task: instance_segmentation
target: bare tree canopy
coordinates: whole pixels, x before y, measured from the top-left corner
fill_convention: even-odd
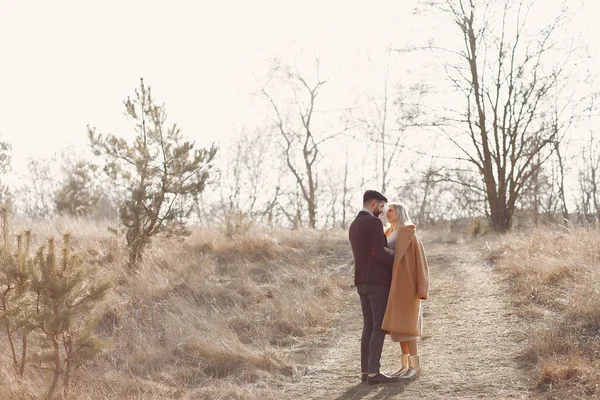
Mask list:
[[[261,91],[262,95],[271,107],[273,124],[280,143],[285,164],[296,183],[302,199],[308,211],[308,227],[316,228],[318,207],[317,198],[319,187],[319,162],[322,157],[322,147],[327,141],[340,134],[340,132],[328,133],[316,121],[318,113],[318,106],[317,101],[323,87],[329,80],[320,76],[319,59],[314,61],[315,77],[311,79],[294,67],[287,66],[275,61],[271,73],[271,78]],[[299,226],[302,212],[301,207],[299,203],[295,213],[287,213],[293,226]],[[276,87],[281,91],[280,96],[275,95]]]
[[[566,10],[562,11],[541,28],[530,23],[531,5],[525,1],[483,2],[459,0],[448,0],[430,3],[450,17],[460,33],[463,48],[438,50],[449,56],[444,63],[447,75],[463,100],[460,109],[449,107],[450,115],[444,118],[440,128],[462,154],[461,160],[473,166],[482,183],[482,193],[485,197],[492,229],[502,233],[511,227],[515,206],[524,189],[554,150],[557,136],[546,116],[546,97],[564,75],[570,58],[570,48],[560,48],[558,42],[559,28],[566,18]]]
[[[391,52],[389,48],[386,52],[386,65],[382,88],[377,90],[377,94],[364,94],[364,103],[357,106],[352,116],[359,131],[356,136],[364,136],[368,139],[367,150],[374,148],[374,153],[367,151],[368,157],[376,157],[375,171],[377,186],[382,193],[386,193],[394,177],[393,171],[398,168],[397,164],[402,154],[406,139],[406,131],[419,125],[419,118],[424,114],[420,100],[428,89],[420,83],[412,83],[408,84],[391,76],[392,68]]]

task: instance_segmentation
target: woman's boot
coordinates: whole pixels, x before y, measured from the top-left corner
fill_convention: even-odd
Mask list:
[[[408,357],[408,361],[409,367],[408,370],[399,378],[411,378],[419,374],[420,372],[419,355],[410,355]]]
[[[391,377],[399,377],[401,376],[408,371],[409,367],[409,355],[407,354],[402,354],[401,357],[401,366],[395,371],[388,375]]]

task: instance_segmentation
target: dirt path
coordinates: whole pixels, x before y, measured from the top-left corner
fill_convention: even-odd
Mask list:
[[[526,373],[520,369],[516,357],[521,352],[522,332],[519,323],[511,316],[503,285],[491,268],[482,261],[474,245],[440,244],[425,244],[430,266],[430,299],[424,305],[424,336],[420,346],[422,373],[419,378],[406,382],[371,386],[360,383],[360,337],[362,326],[358,297],[353,289],[344,294],[341,322],[331,335],[330,345],[317,352],[313,365],[293,384],[282,387],[284,398],[296,399],[395,399],[414,398],[423,399],[526,398],[530,396],[527,390]],[[382,371],[389,371],[395,368],[400,355],[399,346],[386,338],[382,360]],[[351,266],[345,264],[337,268],[345,275],[351,273]]]

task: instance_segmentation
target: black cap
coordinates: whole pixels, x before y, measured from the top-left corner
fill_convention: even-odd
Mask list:
[[[368,190],[364,192],[363,197],[363,204],[370,200],[374,199],[382,201],[388,202],[388,199],[380,193],[374,190]]]

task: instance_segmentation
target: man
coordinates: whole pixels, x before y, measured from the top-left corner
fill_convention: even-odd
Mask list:
[[[386,383],[395,381],[396,379],[380,373],[380,362],[385,333],[381,328],[390,288],[392,274],[393,256],[384,250],[387,243],[383,230],[382,221],[377,217],[382,213],[387,200],[381,193],[373,190],[367,190],[363,196],[363,208],[358,214],[349,228],[349,239],[351,243],[355,265],[355,277],[354,281],[360,298],[363,316],[363,330],[361,340],[361,362],[362,380],[370,384]]]

